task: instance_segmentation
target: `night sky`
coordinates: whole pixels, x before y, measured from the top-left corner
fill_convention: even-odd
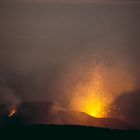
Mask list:
[[[76,91],[74,91],[73,87],[78,89],[76,85],[85,85],[90,73],[92,73],[97,65],[100,65],[102,70],[104,70],[106,74],[103,78],[105,79],[105,87],[109,88],[110,93],[103,95],[107,97],[111,95],[113,105],[119,110],[117,113],[124,118],[140,128],[140,109],[138,109],[140,98],[140,5],[139,1],[131,1],[124,0],[120,1],[114,0],[110,1],[78,0],[74,1],[68,0],[61,0],[57,1],[53,0],[1,0],[0,3],[0,103],[31,101],[54,101],[59,103],[63,106],[68,106]]]

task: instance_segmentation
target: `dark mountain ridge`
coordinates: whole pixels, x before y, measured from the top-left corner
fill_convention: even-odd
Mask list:
[[[8,117],[8,113],[6,105],[0,105],[0,115],[1,113],[3,117],[0,120],[0,124],[21,124],[25,125],[42,124],[48,124],[65,125],[63,124],[72,125],[91,126],[104,128],[119,129],[134,129],[134,127],[123,121],[115,118],[96,118],[89,115],[83,112],[72,111],[66,110],[58,106],[57,104],[49,102],[27,102],[20,104],[20,105],[17,109],[16,113],[13,115],[14,116]]]

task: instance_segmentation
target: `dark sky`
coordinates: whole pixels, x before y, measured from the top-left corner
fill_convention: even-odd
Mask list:
[[[72,86],[77,84],[80,79],[80,81],[85,78],[85,73],[95,65],[94,62],[98,63],[112,70],[107,73],[113,73],[112,77],[116,75],[121,78],[115,83],[118,84],[121,80],[121,84],[125,83],[127,84],[123,88],[133,86],[134,91],[140,89],[140,67],[139,63],[140,57],[140,3],[137,1],[103,1],[98,2],[90,0],[65,1],[61,0],[56,2],[55,0],[51,1],[40,0],[21,1],[13,0],[2,0],[0,3],[0,77],[0,90],[1,102],[9,100],[11,97],[13,102],[19,98],[21,101],[40,100],[55,100],[65,104],[67,104],[72,93],[66,91],[71,89]],[[133,91],[118,90],[118,94],[114,93],[116,98],[121,95],[121,92],[132,92],[131,96],[133,97]],[[115,73],[113,69],[117,69]],[[111,77],[108,81],[112,81]]]

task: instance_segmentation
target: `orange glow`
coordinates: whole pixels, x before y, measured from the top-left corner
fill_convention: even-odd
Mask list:
[[[107,117],[107,112],[105,110],[105,103],[99,99],[97,98],[93,100],[95,101],[93,102],[94,101],[90,99],[86,100],[88,101],[84,103],[86,104],[83,105],[83,111],[87,113],[92,116],[97,117],[95,118],[100,118]]]
[[[11,109],[13,110],[10,110],[8,117],[13,117],[15,115],[16,111],[16,109]]]
[[[106,118],[108,114],[108,111],[106,110],[108,103],[107,105],[107,101],[99,97],[90,97],[90,96],[86,98],[83,98],[83,101],[81,97],[78,101],[78,98],[72,101],[73,104],[77,104],[75,108],[75,109],[79,111],[84,112],[94,117],[99,118]]]
[[[104,87],[104,74],[105,74],[100,67],[100,66],[101,65],[97,66],[93,73],[86,84],[83,86],[84,85],[80,85],[75,89],[74,93],[75,91],[74,97],[72,99],[71,103],[71,107],[79,111],[84,112],[94,117],[99,118],[103,118],[107,117],[108,111],[106,110],[109,105],[109,104],[111,101],[111,96],[106,97],[107,93],[106,89]]]
[[[95,63],[92,67],[92,65],[85,71],[80,76],[79,81],[74,86],[71,91],[70,109],[87,113],[91,115],[92,116],[99,118],[104,118],[109,117],[112,115],[110,114],[111,106],[110,106],[113,102],[113,101],[121,95],[134,90],[135,88],[135,79],[132,73],[128,70],[126,70],[125,65],[124,63],[118,62],[112,63],[111,65],[107,65],[104,63]],[[80,73],[82,68],[78,68],[77,70],[79,74]]]

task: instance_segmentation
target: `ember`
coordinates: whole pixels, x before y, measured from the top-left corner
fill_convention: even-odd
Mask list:
[[[16,109],[11,109],[13,110],[10,110],[8,117],[10,117],[10,118],[14,116],[16,112]]]

